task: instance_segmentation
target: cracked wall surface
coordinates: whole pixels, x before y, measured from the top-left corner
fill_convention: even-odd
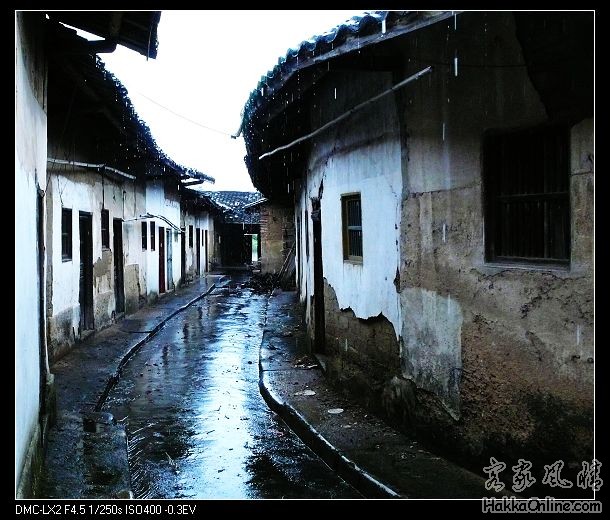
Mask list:
[[[561,458],[575,463],[592,457],[593,419],[593,192],[593,119],[584,119],[570,126],[571,259],[568,267],[533,265],[499,265],[485,261],[482,168],[482,137],[488,129],[528,127],[547,122],[547,113],[524,67],[462,67],[458,75],[452,68],[437,67],[434,73],[368,107],[315,138],[295,209],[300,223],[299,289],[311,331],[313,326],[313,255],[311,201],[324,185],[321,202],[326,334],[331,377],[395,422],[410,429],[468,465],[477,466],[491,456],[526,457],[547,463]],[[512,15],[498,12],[484,15],[484,25],[476,15],[459,18],[460,30],[455,38],[462,64],[523,63]],[[333,71],[320,84],[310,106],[313,129],[391,85],[391,72]],[[453,64],[454,50],[437,45],[446,38],[447,26],[439,24],[404,38],[400,44],[403,62],[400,79],[420,70],[430,59]],[[340,195],[361,192],[364,252],[362,266],[342,260]],[[395,337],[379,333],[377,319],[392,327]]]

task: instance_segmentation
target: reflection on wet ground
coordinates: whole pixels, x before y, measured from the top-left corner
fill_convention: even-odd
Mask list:
[[[262,336],[267,296],[253,294],[249,289],[219,289],[169,321],[162,330],[133,357],[124,369],[120,380],[111,392],[104,408],[126,425],[129,442],[129,461],[134,494],[138,498],[358,498],[359,494],[337,476],[298,439],[267,407],[258,391],[258,353]]]

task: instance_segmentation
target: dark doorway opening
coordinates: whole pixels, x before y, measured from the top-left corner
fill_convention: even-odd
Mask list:
[[[204,262],[205,262],[204,267],[204,272],[208,272],[209,268],[208,251],[208,230],[206,229],[204,233],[204,251],[205,255]]]
[[[173,278],[173,254],[172,231],[169,227],[166,231],[166,238],[167,260],[167,289],[171,291],[174,287]]]
[[[325,353],[325,325],[324,302],[324,288],[322,258],[321,225],[321,216],[320,199],[316,198],[312,200],[312,210],[311,214],[313,237],[314,283],[314,353]]]
[[[200,276],[200,271],[201,271],[200,267],[201,255],[201,240],[200,229],[196,227],[196,270],[197,276]]]
[[[92,214],[79,211],[79,230],[80,252],[79,302],[80,306],[80,331],[94,329],[93,303],[93,256],[92,233]]]
[[[116,313],[124,313],[125,309],[124,279],[123,254],[122,220],[114,218],[113,221],[113,241],[114,263],[114,281],[115,309]]]
[[[159,227],[159,293],[165,293],[165,227]]]
[[[186,227],[181,234],[181,283],[185,285],[186,279]]]

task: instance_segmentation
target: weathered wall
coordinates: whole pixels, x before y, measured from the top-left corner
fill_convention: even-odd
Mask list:
[[[172,274],[168,277],[167,268],[167,243],[163,261],[165,274],[165,291],[172,290],[180,283],[180,259],[182,234],[178,233],[163,220],[159,218],[147,219],[148,227],[148,248],[146,252],[146,276],[147,298],[150,302],[159,296],[159,227],[172,229],[171,235],[173,239],[172,244]],[[165,217],[177,227],[180,227],[180,206],[178,194],[164,187],[163,180],[147,181],[146,190],[146,212]],[[155,250],[151,249],[150,228],[152,222],[155,222]]]
[[[283,265],[287,253],[293,239],[289,238],[294,235],[294,211],[292,208],[288,209],[278,205],[267,202],[261,205],[260,216],[261,264],[261,273],[276,273],[280,271]]]
[[[356,390],[359,397],[405,427],[414,426],[419,433],[473,466],[492,456],[529,457],[533,460],[584,460],[592,457],[593,341],[593,120],[584,120],[571,128],[571,175],[572,239],[570,268],[494,265],[485,262],[481,165],[482,136],[485,130],[535,125],[547,120],[546,111],[528,77],[510,13],[467,14],[401,39],[404,77],[435,63],[434,73],[361,111],[313,140],[312,150],[296,210],[300,220],[300,293],[308,322],[312,323],[313,251],[310,197],[317,197],[323,180],[321,205],[327,348],[334,358],[329,363],[331,377]],[[312,128],[316,128],[357,103],[389,87],[388,73],[332,72],[318,87],[312,106]],[[342,260],[340,194],[361,192],[364,254],[362,266]],[[304,210],[308,210],[309,257],[305,245]],[[391,324],[395,340],[386,333]],[[387,370],[374,370],[377,362]]]
[[[46,190],[46,155],[47,151],[46,132],[47,121],[46,108],[46,92],[45,57],[41,40],[42,32],[38,33],[36,25],[28,14],[17,12],[15,18],[15,250],[15,493],[21,482],[21,488],[29,488],[33,465],[36,459],[40,433],[37,422],[39,409],[40,369],[40,356],[39,323],[43,319],[39,311],[39,284],[45,280],[39,280],[37,264],[38,251],[37,240],[37,190]]]
[[[186,231],[184,238],[186,241],[186,270],[185,277],[186,281],[193,280],[197,275],[197,232],[199,232],[199,245],[200,243],[199,260],[200,276],[204,276],[209,269],[210,263],[212,260],[213,235],[214,231],[213,220],[207,212],[182,210],[181,215],[181,225]],[[208,230],[208,257],[206,260],[205,235],[205,230]],[[190,227],[188,226],[193,226],[193,231],[192,248],[189,244]]]
[[[321,206],[324,277],[336,293],[340,309],[350,308],[358,318],[366,319],[382,314],[393,324],[397,338],[400,322],[400,308],[394,280],[399,263],[399,248],[400,199],[402,186],[398,124],[394,100],[389,95],[377,103],[356,113],[348,122],[339,124],[314,139],[308,165],[308,175],[302,187],[296,210],[301,219],[300,240],[301,244],[300,275],[301,299],[306,300],[308,321],[311,314],[310,299],[313,294],[313,248],[311,214],[311,197],[318,197],[323,182]],[[391,86],[392,77],[390,73],[336,72],[320,86],[312,113],[312,127],[316,128],[341,114],[354,105]],[[363,260],[361,264],[344,261],[342,250],[342,231],[341,194],[361,192],[363,239]],[[308,214],[309,257],[306,253],[305,210]]]
[[[97,331],[117,319],[114,287],[114,241],[113,219],[123,219],[123,248],[124,282],[126,310],[132,311],[138,308],[145,281],[140,277],[140,266],[144,262],[138,221],[129,220],[144,212],[143,190],[130,181],[116,182],[103,177],[98,173],[71,166],[58,165],[49,170],[49,187],[47,191],[47,234],[49,243],[48,270],[50,274],[47,285],[47,328],[50,350],[55,358],[87,333],[80,329],[79,279],[80,265],[79,212],[91,213],[92,219],[93,261],[93,295],[94,327]],[[62,218],[62,208],[72,209],[72,258],[63,261],[61,247]],[[53,136],[50,136],[49,152],[52,157],[73,160],[85,160],[76,150],[68,154],[53,143]],[[109,248],[102,247],[101,236],[101,209],[109,210]]]
[[[401,234],[401,298],[404,377],[413,381],[419,390],[418,429],[468,455],[490,456],[497,452],[516,456],[561,457],[581,460],[591,455],[592,425],[593,324],[592,249],[592,164],[586,160],[592,151],[592,120],[584,121],[572,129],[572,259],[570,269],[557,268],[493,266],[485,263],[484,249],[481,166],[481,137],[486,128],[509,128],[545,122],[546,112],[523,67],[481,69],[466,64],[524,63],[520,47],[514,35],[513,16],[498,13],[458,18],[458,31],[443,24],[410,39],[405,49],[407,74],[419,67],[451,30],[462,68],[436,73],[404,92],[401,108],[408,138],[404,143],[407,153]],[[440,60],[450,63],[455,51],[452,46],[441,51]]]

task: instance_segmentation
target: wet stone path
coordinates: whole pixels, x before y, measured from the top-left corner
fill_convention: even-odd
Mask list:
[[[169,321],[160,332],[137,353],[124,368],[121,378],[108,397],[104,408],[125,424],[129,442],[129,461],[133,491],[136,498],[356,498],[361,496],[336,475],[292,433],[289,429],[265,404],[258,390],[258,354],[263,332],[267,296],[254,294],[248,289],[220,288]]]

